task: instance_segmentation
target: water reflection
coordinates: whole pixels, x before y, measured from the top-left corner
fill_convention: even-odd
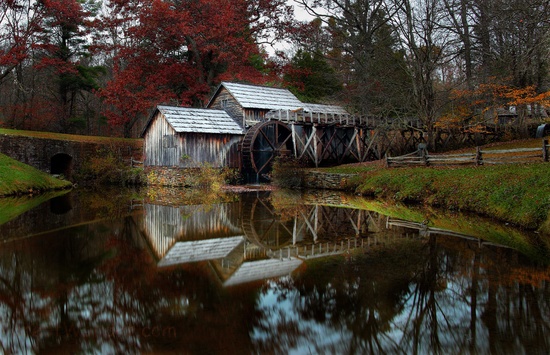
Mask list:
[[[257,193],[240,197],[231,202],[208,205],[167,204],[152,200],[135,201],[108,197],[117,203],[110,205],[103,199],[92,203],[80,196],[65,216],[74,215],[74,225],[22,239],[5,239],[0,252],[0,342],[3,353],[115,353],[172,352],[187,353],[474,353],[546,353],[550,345],[550,272],[544,250],[537,257],[453,231],[388,217],[379,212],[330,207],[303,195],[298,200],[309,204],[297,204],[288,197]],[[27,214],[27,223],[38,223],[42,218],[35,212]],[[24,225],[23,219],[0,226],[3,233],[6,225]]]
[[[550,303],[548,296],[548,268],[525,267],[514,252],[507,250],[481,250],[467,241],[440,242],[437,237],[432,236],[426,241],[409,241],[369,252],[367,256],[361,256],[354,262],[321,266],[291,278],[273,281],[264,286],[255,307],[261,314],[252,331],[255,348],[267,353],[416,353],[490,353],[507,354],[530,353],[544,354],[550,345],[549,341]]]

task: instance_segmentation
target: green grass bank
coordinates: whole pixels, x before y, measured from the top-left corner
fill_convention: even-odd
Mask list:
[[[524,164],[455,168],[426,168],[422,167],[372,170],[359,173],[351,182],[355,186],[355,192],[368,196],[408,203],[418,203],[460,211],[468,211],[499,219],[528,229],[540,229],[550,235],[549,211],[550,207],[550,164]]]
[[[409,167],[387,168],[381,161],[367,164],[356,164],[324,169],[323,170],[330,173],[353,174],[356,176],[347,181],[347,187],[359,194],[383,200],[427,205],[457,211],[471,212],[550,235],[550,163],[535,163],[473,166],[419,167]],[[507,149],[537,147],[541,144],[540,138],[499,144],[483,149]]]
[[[58,179],[27,165],[10,158],[3,154],[0,154],[0,197],[18,195],[38,194],[46,191],[66,189],[71,188],[72,184],[68,181]]]

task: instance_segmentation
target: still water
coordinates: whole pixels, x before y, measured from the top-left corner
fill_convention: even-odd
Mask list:
[[[17,200],[0,201],[1,212],[22,210],[0,221],[0,352],[7,354],[68,353],[292,354],[423,354],[427,353],[524,354],[548,354],[550,347],[550,259],[548,241],[486,220],[366,202],[350,196],[263,192],[229,195],[214,199],[183,196],[177,190],[166,194],[157,192],[144,194],[111,192],[103,194],[73,193],[40,203]]]

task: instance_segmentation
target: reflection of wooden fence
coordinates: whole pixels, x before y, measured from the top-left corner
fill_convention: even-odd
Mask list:
[[[369,238],[348,238],[348,239],[335,242],[327,242],[296,246],[290,246],[269,252],[269,256],[273,258],[285,259],[289,259],[293,257],[304,259],[323,257],[334,255],[338,255],[351,252],[355,249],[362,248],[370,246],[372,242]]]
[[[549,162],[549,146],[547,140],[543,140],[542,148],[525,148],[494,150],[483,150],[478,146],[475,153],[447,154],[429,155],[427,150],[421,148],[414,152],[406,155],[395,157],[386,156],[386,164],[388,167],[407,166],[461,165],[466,164],[482,165],[487,164],[508,164],[540,161]]]
[[[455,237],[477,242],[479,247],[486,246],[494,246],[502,248],[512,248],[505,245],[483,240],[477,237],[462,233],[453,231],[451,230],[434,227],[429,227],[427,224],[403,220],[388,217],[386,225],[387,230],[393,227],[398,227],[416,230],[418,230],[418,236],[423,237],[428,237],[432,235]]]

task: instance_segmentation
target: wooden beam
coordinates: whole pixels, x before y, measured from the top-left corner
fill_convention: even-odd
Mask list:
[[[322,160],[324,155],[328,152],[329,156],[328,158],[330,158],[330,154],[329,150],[331,147],[332,142],[333,142],[335,137],[337,133],[337,129],[336,127],[333,133],[330,137],[328,141],[325,145],[324,149],[322,149],[321,153],[320,160]],[[337,154],[333,154],[335,155],[334,158],[337,158]],[[325,132],[326,130],[327,129],[322,130]]]
[[[315,126],[313,126],[312,137],[313,135],[313,149],[315,166],[318,167],[319,164],[318,159],[318,143],[319,145],[317,134],[317,130]]]
[[[291,132],[293,144],[294,154],[295,158],[299,158],[298,157],[297,140],[299,139],[297,136],[296,127],[295,123],[292,123],[291,126]]]
[[[367,144],[367,148],[361,158],[360,162],[362,162],[366,161],[366,159],[370,150],[371,150],[373,144],[374,144],[376,136],[377,136],[379,132],[378,128],[377,130],[375,130],[368,145]],[[363,132],[364,134],[364,131]],[[364,138],[364,135],[363,136]]]
[[[314,227],[310,224],[309,218],[311,217],[311,213],[309,216],[306,216],[301,210],[300,213],[302,216],[304,221],[313,235],[313,238],[315,242],[318,238],[317,232]],[[315,217],[316,219],[318,218],[316,217]]]
[[[314,148],[310,149],[314,152],[309,152],[311,143],[315,141],[314,137],[316,136],[316,130],[315,126],[312,126],[312,131],[310,135],[305,144],[303,144],[303,150],[299,158],[302,158],[306,153],[315,161],[316,159],[314,154],[315,154],[316,149]],[[304,142],[300,140],[300,142],[302,142],[303,143]],[[305,130],[304,133],[305,135]]]
[[[355,126],[352,136],[349,141],[349,143],[345,149],[341,157],[340,158],[339,162],[340,164],[349,152],[359,161],[360,161],[360,157],[359,159],[360,154],[359,149],[359,145],[357,139],[357,135],[358,131],[356,127]],[[351,148],[354,143],[356,143],[358,152],[358,156],[352,152],[351,153]]]

